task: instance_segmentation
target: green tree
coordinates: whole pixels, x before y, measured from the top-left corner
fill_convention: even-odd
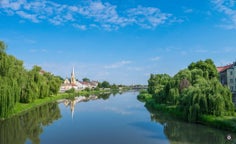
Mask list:
[[[0,39],[0,53],[5,53],[7,48],[6,44],[2,41]]]
[[[203,75],[205,77],[203,78],[210,79],[217,77],[218,79],[218,74],[215,64],[214,66],[214,62],[210,59],[207,59],[204,61],[201,60],[195,63],[191,63],[188,67],[189,70],[197,69],[201,69],[203,71]]]
[[[50,95],[55,94],[57,94],[58,91],[62,81],[61,82],[60,78],[49,73],[46,73],[42,74],[41,72],[42,68],[38,66],[34,66],[31,70],[27,71],[24,67],[23,65],[23,61],[17,59],[13,56],[6,53],[6,46],[4,42],[0,41],[0,117],[6,117],[9,113],[14,107],[17,102],[19,102],[28,103],[33,101],[38,98],[43,98]]]
[[[168,98],[167,99],[168,95],[167,97],[168,92],[171,87],[171,84],[169,83],[171,79],[171,77],[169,75],[165,74],[155,74],[157,75],[152,74],[151,73],[150,78],[148,81],[148,92],[153,95],[153,98],[157,101],[155,102],[162,103],[166,103]]]
[[[212,60],[208,59],[204,61],[201,60],[190,64],[187,69],[181,70],[173,77],[163,74],[151,74],[151,75],[148,81],[148,91],[152,96],[152,100],[149,99],[150,105],[161,104],[172,105],[176,105],[178,110],[183,113],[183,114],[188,121],[192,121],[194,122],[198,121],[201,115],[211,115],[220,116],[229,115],[233,115],[234,111],[234,106],[232,100],[232,94],[229,89],[229,88],[222,86],[218,78],[217,70]]]
[[[104,88],[110,88],[110,83],[108,81],[104,81],[101,83],[101,87]]]
[[[83,82],[90,82],[90,79],[88,78],[83,78],[83,80],[82,78]]]
[[[111,87],[111,89],[118,89],[118,86],[115,84],[113,84],[109,87]]]

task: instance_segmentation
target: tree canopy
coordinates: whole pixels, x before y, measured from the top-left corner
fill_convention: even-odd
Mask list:
[[[6,46],[4,42],[0,40],[0,117],[6,117],[10,111],[14,108],[14,106],[17,102],[28,103],[34,101],[35,99],[42,98],[49,96],[53,94],[57,94],[58,91],[61,84],[61,81],[59,77],[55,76],[52,74],[47,72],[41,73],[42,68],[38,66],[34,66],[31,70],[26,70],[23,65],[23,61],[19,60],[13,56],[6,53]]]
[[[84,83],[85,82],[90,82],[90,79],[85,77],[85,78],[82,79]]]
[[[180,111],[185,115],[187,120],[192,121],[198,121],[199,117],[204,114],[209,115],[221,116],[226,115],[232,115],[234,111],[234,106],[232,102],[232,94],[228,87],[224,87],[220,82],[218,78],[218,73],[216,67],[211,59],[208,59],[204,61],[201,60],[195,63],[191,63],[186,69],[180,70],[177,74],[172,77],[166,74],[151,74],[148,83],[148,92],[152,95],[152,99],[158,104],[175,105],[179,111]]]
[[[99,83],[101,82],[98,83],[98,88],[110,88],[111,86],[109,82],[107,81],[102,81],[104,82]]]

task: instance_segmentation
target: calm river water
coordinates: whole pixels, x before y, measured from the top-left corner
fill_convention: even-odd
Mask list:
[[[235,134],[210,128],[200,125],[187,123],[178,121],[160,114],[152,114],[145,108],[143,103],[140,102],[136,99],[138,92],[126,92],[122,94],[111,95],[105,94],[97,99],[84,102],[63,101],[56,103],[47,104],[32,110],[19,116],[0,122],[0,144],[22,144],[26,143],[43,144],[215,144],[234,143]],[[226,137],[229,133],[232,137],[231,141],[227,141]]]

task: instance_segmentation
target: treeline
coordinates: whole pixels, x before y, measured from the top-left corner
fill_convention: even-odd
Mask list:
[[[127,86],[119,84],[120,85],[112,84],[111,84],[107,81],[102,81],[104,82],[99,82],[97,87],[100,88],[107,88],[116,89],[123,88],[127,87]]]
[[[148,94],[144,95],[144,100],[146,97],[147,105],[154,107],[157,105],[163,104],[167,106],[176,106],[176,112],[181,113],[184,118],[189,121],[195,122],[199,121],[200,117],[203,115],[210,115],[219,116],[234,115],[234,106],[232,102],[232,95],[228,87],[222,86],[221,82],[220,84],[218,73],[216,67],[211,59],[208,59],[204,61],[199,61],[195,63],[191,63],[186,69],[179,71],[176,75],[172,77],[166,74],[151,74],[150,78],[148,81]]]
[[[6,53],[6,46],[4,42],[0,40],[0,117],[7,117],[7,116],[12,109],[13,109],[15,104],[19,102],[24,103],[29,103],[34,101],[35,99],[42,98],[55,94],[59,91],[59,89],[61,82],[60,78],[55,76],[50,73],[42,71],[41,67],[37,66],[34,66],[32,70],[26,70],[23,65],[23,61],[19,60],[13,56]]]
[[[120,85],[112,84],[111,84],[107,81],[101,81],[103,82],[98,82],[97,88],[105,88],[118,89],[122,87],[125,88],[123,87],[127,87],[127,86],[119,84]],[[84,82],[91,82],[89,78],[86,77],[81,80]]]

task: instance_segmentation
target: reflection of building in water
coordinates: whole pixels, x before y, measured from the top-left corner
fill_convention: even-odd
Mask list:
[[[97,99],[98,97],[94,95],[92,95],[88,97],[82,96],[76,97],[72,100],[68,99],[66,99],[58,102],[63,102],[66,107],[70,106],[72,120],[74,116],[75,105],[80,102],[84,101],[93,100]]]
[[[72,118],[73,119],[74,114],[74,110],[76,103],[74,99],[73,102],[72,100],[70,106]]]
[[[75,99],[73,100],[66,100],[65,99],[64,104],[66,107],[70,106],[71,114],[73,120],[75,106],[77,102]]]
[[[74,66],[71,73],[70,81],[67,77],[65,80],[63,84],[61,85],[60,90],[61,92],[74,88],[76,90],[81,90],[86,88],[93,89],[91,88],[96,88],[98,84],[98,83],[99,82],[95,81],[84,82],[77,80],[76,79],[75,73]]]

